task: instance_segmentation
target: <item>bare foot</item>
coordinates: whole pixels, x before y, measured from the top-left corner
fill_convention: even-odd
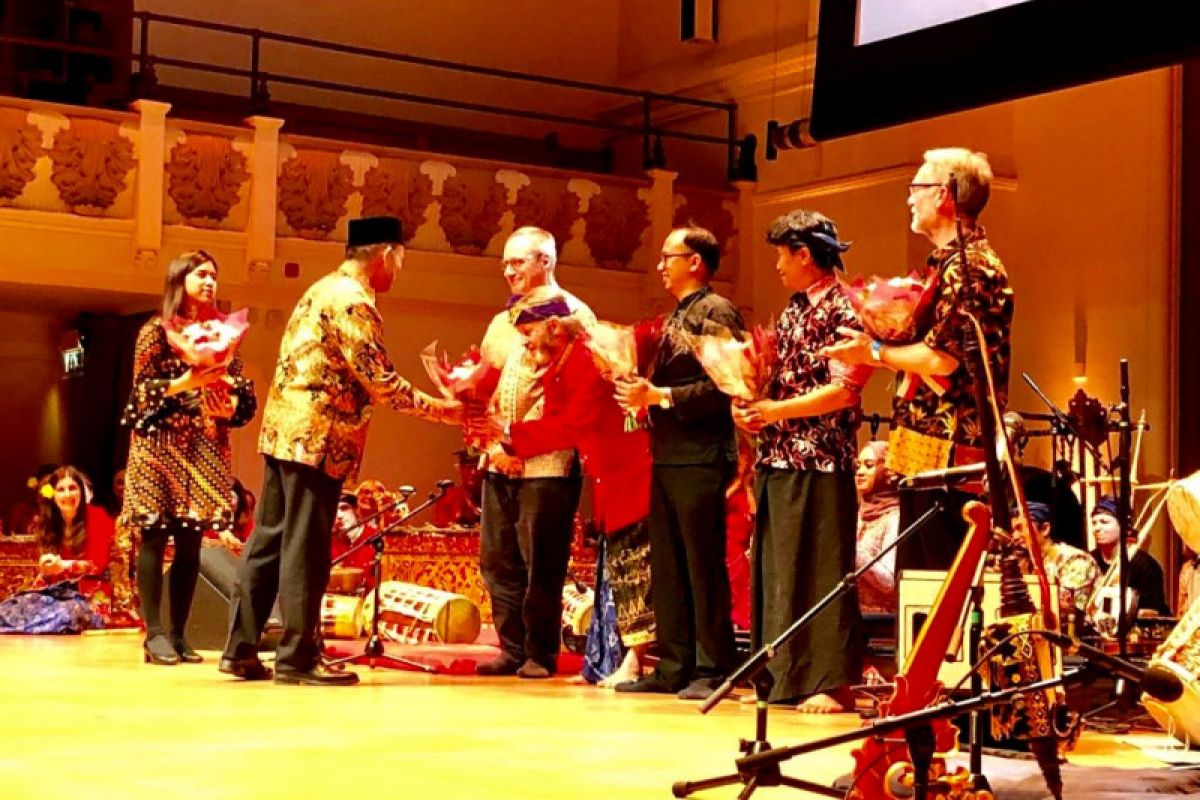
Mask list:
[[[627,652],[621,664],[614,673],[600,681],[598,685],[603,688],[612,688],[621,683],[638,680],[642,675],[640,659],[635,649],[630,648]]]
[[[796,707],[798,712],[808,714],[821,714],[844,713],[854,710],[854,702],[852,694],[846,686],[827,693],[820,693],[809,696]]]

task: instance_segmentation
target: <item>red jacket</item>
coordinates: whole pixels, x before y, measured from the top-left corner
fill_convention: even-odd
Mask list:
[[[543,376],[544,406],[542,419],[512,424],[510,430],[511,449],[517,456],[528,457],[573,447],[579,453],[584,472],[593,480],[593,505],[597,523],[603,532],[611,532],[643,520],[648,516],[651,462],[648,437],[644,430],[624,431],[625,414],[615,400],[613,385],[600,374],[586,345],[577,339]]]

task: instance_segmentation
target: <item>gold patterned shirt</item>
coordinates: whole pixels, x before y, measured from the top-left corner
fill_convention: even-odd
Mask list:
[[[510,321],[508,310],[497,314],[491,321],[480,346],[484,359],[502,370],[492,402],[493,408],[503,423],[507,424],[541,419],[544,404],[542,379],[544,371],[532,363],[524,348],[524,338]],[[571,471],[574,460],[574,451],[569,449],[539,455],[524,460],[523,478],[566,477]],[[573,315],[587,327],[595,324],[595,316],[589,307],[570,293],[561,291]]]
[[[416,389],[397,373],[384,345],[382,319],[375,305],[375,294],[356,275],[353,266],[348,263],[314,283],[297,303],[281,341],[279,358],[265,408],[258,450],[266,456],[316,467],[335,479],[347,479],[356,475],[363,454],[373,403],[385,403],[397,411],[437,419],[446,413],[447,404]]]
[[[982,228],[977,228],[964,236],[968,265],[964,271],[957,242],[936,250],[929,256],[929,265],[940,271],[941,276],[933,306],[932,323],[922,340],[932,349],[951,355],[960,362],[958,368],[943,381],[944,391],[939,392],[929,382],[914,380],[908,393],[895,398],[893,410],[894,425],[937,439],[977,447],[982,445],[980,423],[974,395],[973,381],[967,366],[964,339],[972,326],[964,314],[971,314],[979,320],[984,334],[998,401],[1002,409],[1006,405],[1011,354],[1010,342],[1014,303],[1006,271],[998,256],[990,246]]]

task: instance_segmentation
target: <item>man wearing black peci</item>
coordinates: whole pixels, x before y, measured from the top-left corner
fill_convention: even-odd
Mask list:
[[[725,565],[725,489],[735,472],[737,452],[729,398],[720,392],[706,374],[679,333],[711,333],[723,327],[739,333],[745,329],[740,313],[729,300],[715,293],[709,284],[719,265],[720,247],[712,233],[698,227],[674,229],[666,238],[657,269],[665,288],[679,303],[666,322],[650,376],[617,383],[617,398],[628,410],[648,409],[653,460],[649,523],[652,594],[660,657],[658,669],[644,679],[617,685],[617,692],[676,692],[683,699],[704,699],[736,665],[729,583]]]

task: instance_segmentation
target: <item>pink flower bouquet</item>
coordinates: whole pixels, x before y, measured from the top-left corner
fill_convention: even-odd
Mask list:
[[[631,378],[646,370],[661,337],[663,318],[659,316],[630,325],[621,325],[600,320],[588,330],[588,346],[597,367],[604,376],[611,380]],[[625,428],[627,432],[637,429],[639,422],[637,415],[632,412],[626,415]]]
[[[479,346],[473,345],[456,361],[451,363],[445,352],[438,356],[436,339],[421,351],[420,358],[425,371],[444,398],[449,399],[482,401],[488,399],[495,390],[499,377],[499,371],[483,359]]]
[[[777,337],[772,327],[756,327],[740,339],[731,331],[726,329],[714,334],[685,335],[685,340],[706,373],[723,393],[747,401],[753,401],[763,396],[777,366]]]
[[[169,343],[185,363],[193,367],[208,368],[228,365],[235,353],[248,328],[248,308],[228,315],[215,311],[204,319],[190,322],[178,317],[162,323]]]
[[[938,286],[938,272],[930,268],[923,277],[917,270],[907,276],[885,279],[876,276],[868,279],[857,277],[852,279],[840,278],[849,300],[865,331],[874,338],[889,344],[904,344],[914,342],[919,336]]]

